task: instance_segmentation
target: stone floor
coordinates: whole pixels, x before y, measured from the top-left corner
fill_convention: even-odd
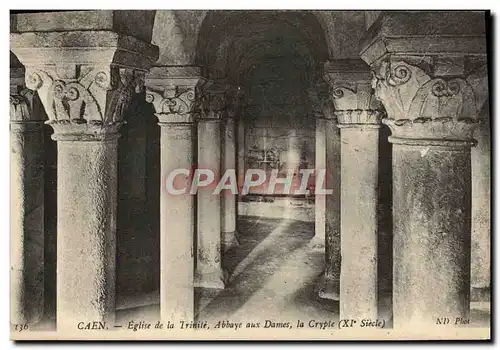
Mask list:
[[[315,286],[323,270],[323,252],[311,249],[308,244],[314,234],[314,223],[287,219],[268,218],[255,216],[246,216],[239,219],[239,234],[240,246],[232,248],[226,252],[223,258],[223,265],[230,277],[225,290],[196,289],[197,319],[207,321],[212,324],[218,321],[241,322],[245,321],[264,322],[268,320],[275,322],[297,322],[297,320],[338,320],[338,303],[322,300],[317,297]],[[136,319],[156,321],[159,316],[159,305],[150,305],[119,310],[116,322],[123,323]],[[489,304],[480,308],[472,308],[471,313],[471,326],[484,326],[489,324]],[[379,313],[381,318],[386,318],[390,327],[390,295],[380,295]]]
[[[320,251],[314,251],[307,246],[314,233],[314,223],[292,220],[246,216],[239,219],[239,246],[226,251],[223,258],[223,264],[229,278],[226,289],[222,290],[196,289],[197,319],[211,322],[221,320],[236,321],[240,320],[262,322],[266,320],[303,319],[309,318],[334,319],[338,309],[337,305],[316,298],[314,289],[323,269],[323,257]],[[159,316],[159,311],[157,305],[145,306],[119,311],[117,322],[124,322],[146,311],[152,321]]]
[[[308,243],[314,234],[314,224],[300,221],[277,219],[268,219],[260,217],[247,217],[240,221],[240,246],[227,251],[223,260],[230,279],[225,290],[218,292],[207,290],[199,290],[198,318],[206,320],[227,320],[242,321],[252,320],[264,322],[266,320],[293,320],[314,318],[331,319],[335,312],[336,304],[322,301],[315,297],[314,287],[323,269],[323,257],[321,252],[316,252],[309,248]]]
[[[274,322],[297,322],[297,320],[338,320],[338,303],[318,299],[315,286],[323,271],[323,252],[310,248],[309,243],[314,234],[314,223],[309,221],[273,218],[261,216],[239,216],[238,224],[240,245],[227,250],[223,257],[223,265],[229,277],[225,290],[196,289],[197,319],[212,322],[220,320],[263,322],[267,320]],[[132,320],[139,320],[155,322],[159,319],[159,291],[145,295],[117,298],[116,324],[126,324]],[[475,307],[473,302],[471,313],[471,326],[484,326],[489,324],[489,303],[482,303],[479,307]],[[380,295],[379,313],[381,317],[390,319],[390,295]],[[51,317],[40,324],[41,330],[55,327],[55,317]]]

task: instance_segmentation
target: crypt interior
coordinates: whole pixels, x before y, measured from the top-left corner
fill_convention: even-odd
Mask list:
[[[94,11],[11,12],[10,84],[11,178],[11,324],[31,323],[34,329],[49,330],[75,328],[76,320],[122,322],[138,318],[156,320],[276,320],[360,318],[384,319],[390,327],[435,323],[438,316],[471,318],[470,326],[490,325],[490,116],[487,54],[488,14],[480,11],[304,11],[98,10]],[[325,183],[331,194],[317,194],[313,175],[307,195],[286,194],[280,186],[270,195],[266,183],[247,193],[213,195],[207,187],[193,196],[169,196],[164,189],[165,178],[172,169],[200,167],[235,171],[240,184],[248,169],[261,169],[269,176],[275,168],[283,178],[290,169],[298,178],[300,169],[326,169]]]

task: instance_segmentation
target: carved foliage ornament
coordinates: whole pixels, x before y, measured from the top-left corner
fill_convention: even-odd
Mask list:
[[[477,116],[473,89],[463,78],[433,78],[420,68],[402,61],[384,60],[373,74],[372,84],[377,98],[382,101],[390,119],[402,122],[420,120],[475,120]]]
[[[327,107],[331,102],[328,85],[320,82],[315,85],[317,86],[307,89],[307,92],[313,113],[317,117],[325,117],[325,111]]]
[[[10,118],[11,122],[44,122],[47,118],[40,100],[36,92],[27,88],[22,85],[11,85],[10,100]]]
[[[334,105],[337,110],[341,110],[356,109],[358,104],[357,101],[356,90],[349,87],[343,86],[337,86],[332,86],[332,92],[331,92]]]
[[[143,86],[143,73],[128,69],[113,67],[104,68],[92,66],[79,66],[76,70],[76,74],[70,78],[58,79],[55,69],[46,68],[42,69],[27,69],[26,76],[26,86],[30,89],[37,91],[49,117],[49,124],[86,124],[103,127],[122,123],[124,113],[132,98],[134,91],[139,92]]]
[[[200,97],[197,101],[194,111],[198,114],[200,119],[221,119],[223,114],[228,108],[228,103],[225,92],[220,92],[214,93],[205,91]]]
[[[172,114],[184,115],[188,114],[193,113],[193,108],[195,104],[195,100],[196,94],[194,88],[189,88],[179,93],[176,88],[172,97],[165,97],[166,93],[162,94],[156,91],[148,90],[146,94],[146,101],[153,104],[157,114],[163,114],[167,115]]]
[[[10,121],[27,121],[31,119],[31,110],[28,98],[27,99],[25,95],[33,92],[27,89],[25,89],[16,94],[10,94]]]
[[[487,65],[485,61],[484,64],[474,71],[467,77],[467,81],[472,87],[475,93],[476,107],[479,112],[484,108],[485,104],[488,104],[489,97],[488,74]]]
[[[432,77],[421,68],[403,61],[388,60],[382,62],[374,73],[372,83],[378,99],[382,101],[387,112],[388,118],[382,121],[391,128],[393,135],[392,141],[412,139],[427,140],[438,140],[433,142],[445,142],[442,140],[458,140],[464,144],[471,145],[472,134],[477,124],[478,116],[473,88],[465,79],[458,77]]]
[[[337,118],[340,127],[343,125],[351,125],[349,126],[360,125],[364,126],[371,125],[375,125],[378,127],[383,116],[383,112],[379,110],[361,109],[355,109],[353,110],[338,110],[334,112]]]
[[[325,118],[329,119],[336,118],[335,113],[334,115],[335,109],[335,108],[332,98],[328,97],[324,100],[324,104],[322,106],[322,111]]]
[[[368,110],[376,110],[381,109],[380,103],[374,97],[372,88],[369,81],[364,81],[360,82],[352,82],[348,84],[340,82],[333,84],[331,92],[332,97],[336,110],[353,110],[357,109]]]

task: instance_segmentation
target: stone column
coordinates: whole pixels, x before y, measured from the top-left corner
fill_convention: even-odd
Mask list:
[[[323,194],[315,194],[315,235],[312,240],[311,243],[313,249],[323,250],[325,246],[326,218],[326,196]],[[316,118],[316,129],[315,134],[316,138],[315,143],[315,176],[318,177],[318,172],[326,170],[326,121],[322,115],[318,115]]]
[[[326,134],[326,121],[322,109],[323,104],[326,93],[326,84],[322,83],[307,91],[311,102],[312,112],[316,124],[315,139],[315,177],[317,180],[319,172],[325,171],[327,169]],[[315,235],[309,244],[312,249],[319,250],[325,250],[326,218],[326,195],[316,190],[315,197]],[[319,185],[324,187],[324,183]]]
[[[54,129],[53,139],[58,142],[57,235],[57,330],[75,330],[79,322],[103,321],[108,323],[111,330],[115,317],[115,268],[117,160],[117,141],[124,111],[127,107],[135,88],[140,88],[144,72],[158,56],[157,48],[128,36],[126,41],[114,32],[82,32],[76,37],[63,32],[11,34],[11,49],[26,68],[26,86],[37,91],[49,118],[48,124]],[[104,47],[81,47],[86,42],[105,43]],[[65,47],[59,47],[61,42],[65,43]]]
[[[394,244],[393,315],[395,328],[435,326],[438,318],[448,317],[453,324],[469,318],[470,298],[471,211],[471,159],[470,148],[473,143],[472,135],[477,123],[477,111],[475,91],[464,77],[480,63],[481,56],[486,56],[484,36],[474,37],[474,45],[465,41],[463,35],[450,36],[445,27],[441,36],[440,27],[436,26],[429,37],[419,38],[418,42],[408,39],[397,41],[399,52],[411,51],[413,55],[393,54],[380,51],[376,40],[365,48],[362,58],[374,68],[373,84],[377,96],[384,104],[388,117],[383,121],[391,128],[392,136],[388,139],[393,145],[393,196]],[[484,14],[461,13],[450,17],[447,22],[466,23],[471,25],[456,27],[467,31],[476,30],[484,32]],[[413,28],[397,27],[398,33],[407,31],[413,33]],[[392,39],[384,40],[384,47],[391,47]],[[391,33],[392,27],[382,28],[383,33]],[[420,49],[423,55],[415,55]],[[405,17],[404,23],[412,19]],[[435,51],[429,52],[430,46]]]
[[[194,320],[194,258],[195,196],[189,193],[191,173],[173,175],[179,168],[191,172],[194,166],[196,153],[195,101],[204,82],[199,76],[199,69],[192,67],[187,68],[175,67],[154,67],[148,75],[146,83],[148,88],[146,100],[154,105],[160,128],[161,167],[160,202],[160,307],[161,321],[175,323]]]
[[[340,130],[337,126],[337,117],[334,113],[333,101],[329,98],[324,105],[323,113],[324,117],[324,124],[326,143],[326,188],[331,190],[331,194],[324,195],[326,202],[325,219],[326,223],[325,256],[325,271],[318,285],[318,295],[320,298],[338,301],[340,300],[340,268],[341,270],[340,231],[341,187],[340,156],[341,149],[340,134]]]
[[[489,114],[487,114],[473,135],[478,145],[472,149],[471,159],[472,161],[472,186],[471,190],[472,196],[472,236],[471,259],[472,263],[471,270],[471,299],[474,301],[479,300],[483,301],[489,298],[491,279],[490,269],[491,267],[490,244],[491,238],[491,194],[490,189],[491,181],[490,177],[491,171],[491,139]]]
[[[471,197],[471,162],[470,151],[475,114],[467,116],[456,110],[456,101],[474,93],[464,80],[445,80],[428,76],[419,68],[398,60],[389,62],[382,66],[379,74],[392,76],[397,72],[405,72],[406,78],[398,81],[396,86],[387,87],[380,80],[376,80],[377,93],[386,106],[390,103],[396,105],[394,100],[387,98],[387,93],[401,88],[407,83],[415,83],[416,77],[425,77],[410,96],[418,95],[406,114],[397,114],[387,106],[389,117],[383,121],[391,128],[392,135],[389,140],[393,143],[393,183],[394,253],[394,323],[396,327],[408,326],[419,323],[436,324],[436,317],[465,318],[469,316]],[[440,113],[441,108],[452,105],[454,110],[445,110],[445,115]],[[473,108],[474,100],[464,100],[466,104]],[[422,111],[421,107],[432,108],[436,107]]]
[[[491,300],[491,258],[490,254],[491,228],[491,146],[490,114],[488,96],[488,80],[487,69],[486,65],[469,76],[467,80],[474,89],[480,122],[473,134],[473,138],[477,141],[477,145],[471,149],[471,159],[472,185],[471,189],[472,199],[472,206],[471,259],[471,301],[482,301]]]
[[[195,279],[195,285],[198,287],[218,289],[223,289],[225,278],[222,267],[221,238],[221,196],[213,193],[216,185],[220,181],[221,163],[221,119],[226,103],[224,93],[204,91],[202,98],[200,118],[198,124],[198,167],[211,170],[214,174],[213,185],[199,188],[197,194],[197,244],[197,263]]]
[[[239,89],[227,95],[229,104],[227,111],[224,115],[222,142],[222,165],[221,174],[228,174],[228,171],[234,172],[234,178],[237,179],[236,146],[236,136],[235,119],[237,115],[239,98],[238,93]],[[237,213],[237,194],[227,190],[221,191],[222,209],[222,228],[224,251],[234,246],[238,246],[237,229],[236,225]]]
[[[325,66],[327,79],[332,86],[332,93],[341,139],[341,225],[341,251],[340,300],[340,319],[361,319],[365,318],[376,319],[378,315],[378,280],[377,267],[378,225],[378,158],[379,132],[381,115],[379,103],[372,98],[368,65],[360,60],[333,62]]]
[[[238,171],[237,175],[238,179],[238,190],[239,198],[241,198],[241,189],[242,189],[245,176],[245,148],[246,150],[245,141],[245,128],[244,113],[242,109],[240,115],[238,116],[237,139],[237,149],[238,147],[237,156],[237,165]]]
[[[380,111],[355,110],[353,111],[336,111],[341,131],[341,240],[341,253],[342,257],[341,274],[340,305],[340,317],[352,319],[370,318],[374,319],[378,317],[377,272],[377,242],[378,237],[377,216],[378,194],[378,136],[380,125]]]
[[[45,114],[40,110],[41,106],[36,94],[24,87],[24,68],[11,68],[10,111],[10,210],[10,252],[11,256],[10,281],[11,308],[10,315],[11,324],[34,324],[42,319],[44,312],[44,135],[43,126]]]

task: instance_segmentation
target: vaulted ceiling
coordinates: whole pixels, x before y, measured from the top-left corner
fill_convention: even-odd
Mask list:
[[[214,79],[226,79],[238,83],[242,83],[250,77],[257,67],[264,63],[268,66],[273,62],[278,65],[286,63],[295,66],[306,74],[310,74],[317,69],[320,63],[328,60],[328,49],[323,30],[317,19],[311,12],[303,11],[214,11],[208,13],[200,29],[196,54],[196,64],[206,67],[208,76]],[[275,67],[274,71],[280,71],[279,67]],[[306,80],[314,77],[306,76]]]

